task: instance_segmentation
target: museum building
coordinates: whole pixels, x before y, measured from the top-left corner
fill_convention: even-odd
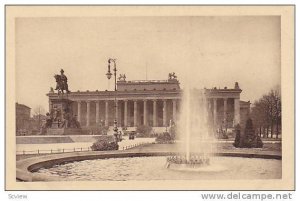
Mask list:
[[[117,80],[117,91],[81,91],[71,92],[67,94],[61,94],[55,93],[52,88],[47,95],[49,98],[49,112],[61,98],[70,101],[72,115],[76,115],[81,127],[86,128],[91,128],[101,124],[107,126],[112,126],[116,116],[119,127],[136,127],[142,125],[146,125],[154,127],[166,127],[170,125],[170,120],[177,122],[181,104],[182,92],[178,78],[170,78],[166,80],[143,80],[127,81],[124,79]],[[243,124],[248,116],[250,111],[250,101],[246,102],[240,100],[240,95],[242,91],[239,87],[237,81],[232,89],[225,87],[221,89],[215,87],[211,89],[198,89],[200,102],[205,97],[208,113],[210,114],[211,120],[215,126],[220,126],[226,122],[227,127],[230,128],[237,124]]]

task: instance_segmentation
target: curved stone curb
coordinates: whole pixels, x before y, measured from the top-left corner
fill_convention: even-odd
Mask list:
[[[176,154],[176,152],[163,152],[159,151],[147,152],[137,152],[133,150],[128,150],[124,151],[102,151],[76,152],[60,154],[56,154],[38,157],[35,157],[17,161],[16,179],[19,180],[28,182],[37,181],[53,181],[54,179],[49,177],[42,174],[32,173],[36,171],[41,168],[49,168],[55,165],[70,162],[86,160],[102,159],[109,158],[117,158],[134,157],[157,156],[166,156]],[[266,154],[251,153],[235,152],[222,152],[215,155],[219,156],[240,157],[253,158],[274,159],[281,160],[281,155],[271,154],[272,153]],[[55,177],[55,182],[60,179]]]

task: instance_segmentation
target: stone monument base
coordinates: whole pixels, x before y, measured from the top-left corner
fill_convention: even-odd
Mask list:
[[[82,129],[78,128],[48,128],[47,131],[46,135],[79,135],[83,134]]]

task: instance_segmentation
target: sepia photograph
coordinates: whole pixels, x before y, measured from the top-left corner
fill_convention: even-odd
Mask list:
[[[294,6],[29,6],[7,5],[5,9],[6,15],[6,168],[6,189],[11,190],[202,190],[294,190],[294,184],[294,33]]]

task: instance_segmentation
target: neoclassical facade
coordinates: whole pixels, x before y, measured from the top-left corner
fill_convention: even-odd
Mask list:
[[[167,80],[145,80],[129,81],[121,80],[117,81],[117,92],[113,91],[82,91],[72,92],[68,94],[57,94],[52,90],[47,95],[49,98],[49,112],[54,106],[55,102],[62,98],[66,98],[71,101],[72,114],[76,116],[82,127],[94,127],[101,124],[108,126],[112,126],[116,117],[119,126],[124,127],[136,127],[140,125],[148,125],[154,127],[164,127],[169,126],[170,120],[177,121],[180,108],[182,92],[179,82],[175,77]],[[238,123],[243,123],[250,110],[250,102],[240,101],[240,95],[242,91],[237,82],[234,87],[230,89],[226,87],[222,89],[213,88],[211,89],[199,89],[199,94],[203,94],[207,105],[207,109],[210,114],[211,120],[216,127],[226,121],[227,127],[232,127]]]

